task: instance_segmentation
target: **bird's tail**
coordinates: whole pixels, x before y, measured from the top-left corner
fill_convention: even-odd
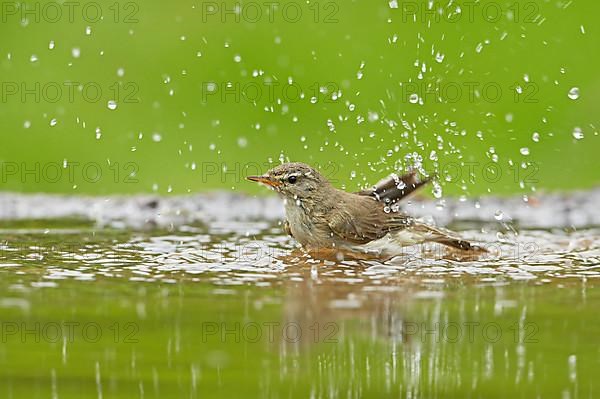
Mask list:
[[[465,251],[485,251],[485,249],[479,246],[475,245],[468,241],[464,240],[457,236],[457,234],[452,231],[433,226],[420,222],[415,222],[410,228],[421,237],[425,241],[435,242],[438,243]]]
[[[429,182],[430,178],[420,179],[415,171],[411,171],[401,176],[393,174],[379,181],[371,188],[357,192],[357,194],[365,196],[370,196],[379,201],[391,204],[398,202],[406,198]]]

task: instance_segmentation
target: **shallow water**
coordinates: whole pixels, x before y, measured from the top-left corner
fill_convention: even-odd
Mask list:
[[[2,318],[0,354],[0,398],[64,398],[265,397],[445,397],[596,397],[600,389],[594,377],[600,364],[599,278],[600,274],[600,228],[575,230],[522,230],[517,234],[510,228],[469,223],[454,224],[465,236],[485,243],[491,252],[478,259],[457,259],[457,255],[439,247],[407,248],[406,253],[389,261],[317,261],[301,253],[276,222],[223,220],[159,230],[100,229],[76,220],[4,223],[0,235],[0,314]]]

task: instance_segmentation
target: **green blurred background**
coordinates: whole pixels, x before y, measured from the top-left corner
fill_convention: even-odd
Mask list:
[[[0,49],[1,92],[0,107],[0,190],[97,194],[152,192],[175,194],[216,189],[263,192],[242,179],[284,159],[317,164],[339,186],[355,189],[422,158],[423,169],[441,174],[444,195],[529,194],[534,190],[567,190],[592,187],[599,183],[597,167],[600,85],[598,74],[600,39],[596,18],[600,11],[600,2],[573,1],[435,3],[432,12],[425,2],[380,1],[306,2],[212,2],[182,1],[167,3],[154,0],[138,2],[74,2],[72,7],[50,2],[3,2]]]

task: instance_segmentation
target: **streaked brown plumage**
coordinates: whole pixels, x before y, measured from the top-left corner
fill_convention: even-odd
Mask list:
[[[354,193],[350,193],[334,188],[327,179],[310,166],[302,163],[285,163],[272,169],[262,176],[248,176],[249,180],[262,183],[274,189],[284,198],[286,214],[285,230],[306,249],[310,251],[318,251],[322,249],[338,249],[346,251],[373,253],[391,256],[400,252],[402,246],[431,241],[467,251],[480,249],[449,231],[426,224],[397,210],[398,203],[428,182],[418,180],[415,173],[410,173],[400,177],[393,175],[380,181],[371,189]]]

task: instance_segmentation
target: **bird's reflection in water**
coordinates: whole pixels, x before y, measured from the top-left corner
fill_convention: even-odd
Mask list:
[[[401,267],[391,265],[383,265],[373,261],[345,261],[341,263],[304,257],[295,261],[285,272],[291,277],[284,283],[284,291],[282,324],[302,333],[300,337],[284,334],[277,348],[282,366],[281,374],[293,373],[296,366],[312,375],[314,383],[311,389],[315,394],[329,396],[328,392],[344,392],[344,397],[361,397],[361,392],[371,389],[387,393],[418,392],[422,381],[419,370],[423,367],[421,342],[416,335],[407,334],[406,325],[418,324],[407,316],[416,296],[423,293],[418,281],[409,276],[402,277]],[[384,382],[383,386],[371,386],[377,382]],[[387,278],[382,269],[387,269],[390,274]]]
[[[364,338],[375,340],[406,342],[407,337],[403,335],[404,310],[409,306],[411,295],[416,289],[410,278],[398,278],[398,269],[392,265],[378,265],[376,261],[360,260],[346,260],[342,263],[323,259],[316,259],[295,251],[290,257],[295,257],[295,262],[285,271],[292,277],[285,281],[284,323],[297,325],[302,334],[302,344],[339,342],[347,339],[346,332],[347,328],[352,329],[353,334],[358,333]],[[393,280],[387,279],[381,272],[370,272],[370,268],[387,268],[396,275]]]

